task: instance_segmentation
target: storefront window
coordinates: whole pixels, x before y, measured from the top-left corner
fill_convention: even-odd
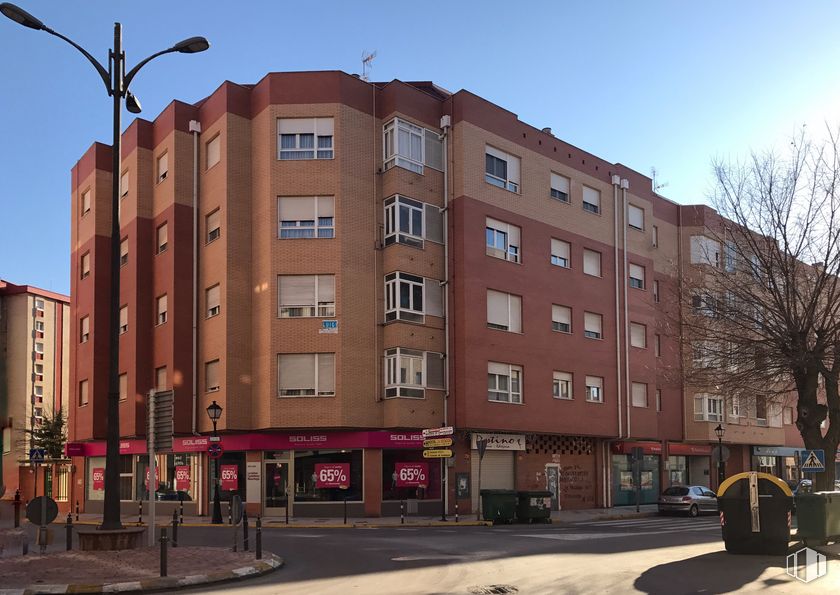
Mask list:
[[[185,453],[156,455],[158,485],[156,495],[157,501],[176,501],[180,500],[191,501],[196,498],[196,492],[198,472],[198,455]],[[140,455],[137,461],[137,474],[135,483],[138,498],[148,500],[148,489],[146,484],[148,464],[148,455]]]
[[[226,452],[218,459],[218,463],[212,460],[209,462],[208,485],[208,495],[211,503],[213,501],[217,467],[221,476],[220,489],[220,500],[229,502],[234,494],[245,500],[245,464],[246,456],[244,452]]]
[[[383,500],[432,499],[440,499],[440,462],[436,460],[424,459],[421,451],[399,450],[383,450],[382,478]],[[412,486],[400,486],[401,483],[425,483],[426,487]],[[417,478],[418,471],[425,473],[425,480],[420,482]],[[397,468],[401,469],[402,477],[398,473]]]
[[[612,455],[614,499],[615,506],[636,504],[636,483],[634,479],[632,460],[630,455]],[[640,504],[656,503],[660,492],[659,475],[660,457],[656,455],[644,455],[641,465],[639,480],[641,485],[640,496]]]
[[[686,470],[686,456],[668,456],[668,474],[670,485],[687,485],[688,482]]]
[[[87,460],[87,469],[86,488],[87,500],[100,501],[104,500],[104,487],[105,457],[89,457]],[[119,486],[120,500],[125,501],[131,501],[133,492],[133,467],[134,455],[120,455],[120,467]]]
[[[294,474],[294,501],[299,502],[336,502],[346,500],[351,501],[362,501],[362,450],[322,450],[318,451],[295,451]],[[335,488],[317,488],[316,464],[349,464],[349,484],[347,489]]]

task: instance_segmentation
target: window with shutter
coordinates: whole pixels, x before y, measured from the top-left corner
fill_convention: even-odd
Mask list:
[[[633,228],[639,230],[644,230],[644,210],[632,204],[628,204],[628,225]]]
[[[487,289],[487,326],[490,328],[512,332],[521,333],[521,297],[503,292]]]
[[[553,304],[552,307],[552,329],[559,332],[570,333],[572,332],[572,313],[571,308],[565,306]]]
[[[600,191],[583,185],[583,200],[582,205],[584,210],[593,213],[597,214],[601,212],[600,195]]]
[[[551,238],[551,255],[550,260],[553,265],[565,268],[570,268],[570,264],[571,260],[570,255],[571,250],[569,242]]]
[[[219,376],[219,360],[217,359],[205,363],[205,388],[206,392],[213,392],[218,391],[220,387]]]
[[[488,183],[515,193],[519,193],[520,181],[520,159],[503,151],[487,145],[485,156],[485,179]]]
[[[573,399],[573,377],[571,373],[555,371],[553,373],[553,397],[559,399]]]
[[[167,322],[167,295],[165,294],[157,298],[156,302],[157,318],[157,325],[163,324]]]
[[[156,236],[157,238],[157,252],[158,254],[162,253],[166,251],[168,246],[168,227],[167,223],[164,223],[157,228]]]
[[[560,201],[568,203],[570,200],[570,181],[567,177],[551,172],[550,196]]]
[[[216,284],[206,290],[206,317],[209,318],[216,316],[220,313],[220,285]]]
[[[128,262],[128,239],[126,238],[121,240],[120,247],[120,266],[125,266]]]
[[[647,388],[647,384],[633,382],[631,385],[631,392],[632,406],[637,407],[646,408],[648,407]]]
[[[585,311],[584,316],[585,327],[584,325],[585,337],[595,339],[602,339],[602,315]]]
[[[335,237],[334,209],[334,197],[319,196],[321,197],[279,197],[278,202],[279,231],[277,236],[281,239],[309,239],[316,238],[327,239]]]
[[[630,287],[637,289],[645,289],[645,271],[644,267],[630,263],[629,266],[629,281]]]
[[[522,367],[506,363],[488,362],[488,400],[491,401],[522,404]]]
[[[91,190],[87,190],[82,193],[81,198],[81,216],[85,216],[91,209]]]
[[[80,343],[86,343],[89,339],[89,316],[83,316],[80,321]]]
[[[128,374],[124,373],[119,375],[119,400],[124,402],[127,398],[128,389],[127,384],[127,375]]]
[[[640,323],[630,322],[630,336],[631,346],[639,348],[646,348],[646,326]]]
[[[220,134],[218,134],[206,143],[206,169],[210,169],[220,161],[221,151],[221,145]]]
[[[587,376],[585,377],[586,395],[586,400],[592,402],[603,402],[603,377]]]
[[[493,257],[517,263],[520,263],[520,227],[487,217],[485,234],[486,238],[486,254]]]
[[[330,159],[334,157],[333,137],[334,133],[334,124],[332,116],[323,118],[286,118],[278,120],[278,159],[287,160]]]
[[[279,317],[283,318],[296,317],[330,317],[335,316],[335,275],[330,275],[278,275],[279,297]]]
[[[119,334],[127,333],[128,327],[128,310],[127,306],[122,306],[119,311]]]
[[[220,237],[220,210],[218,208],[206,216],[206,243],[212,242]]]
[[[601,276],[601,255],[599,252],[587,249],[583,249],[583,272],[588,275],[599,277]]]
[[[84,279],[90,275],[90,253],[88,252],[83,254],[81,258],[81,279]]]
[[[168,174],[168,153],[163,153],[157,160],[157,181],[160,182],[166,179]]]

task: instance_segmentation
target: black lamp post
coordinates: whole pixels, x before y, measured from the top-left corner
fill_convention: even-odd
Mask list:
[[[0,13],[23,26],[48,33],[65,41],[78,50],[94,67],[105,85],[108,95],[113,97],[112,186],[110,262],[110,309],[108,341],[109,362],[108,401],[106,420],[106,447],[105,490],[102,523],[99,528],[105,530],[121,529],[119,483],[119,302],[120,275],[119,270],[120,248],[120,233],[119,212],[121,157],[121,107],[123,98],[130,113],[141,113],[140,103],[129,90],[129,85],[139,70],[152,59],[168,53],[195,53],[209,49],[209,42],[203,37],[189,38],[165,50],[156,53],[139,62],[132,70],[125,74],[125,55],[122,49],[121,23],[114,24],[114,48],[110,50],[107,70],[88,52],[75,42],[48,27],[41,21],[14,4],[3,2],[0,6]]]
[[[718,489],[725,479],[725,473],[723,457],[722,439],[726,429],[720,424],[718,424],[714,431],[718,439],[719,444],[718,449]]]
[[[214,524],[223,524],[221,511],[220,496],[219,461],[216,457],[214,467],[215,473],[212,520],[210,521]],[[223,408],[214,401],[206,409],[208,415],[213,425],[213,437],[217,439],[217,423],[222,413]]]

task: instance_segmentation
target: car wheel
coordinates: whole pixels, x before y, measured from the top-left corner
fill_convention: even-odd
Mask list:
[[[688,513],[690,517],[697,517],[699,514],[699,509],[697,505],[693,503],[689,509]]]

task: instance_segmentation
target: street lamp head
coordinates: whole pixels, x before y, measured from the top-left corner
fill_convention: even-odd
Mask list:
[[[38,19],[14,4],[3,2],[5,3],[0,4],[0,13],[12,20],[26,27],[38,30],[44,29],[44,23]]]
[[[195,53],[202,52],[208,49],[210,46],[209,42],[203,37],[192,37],[175,44],[172,49],[177,52],[184,53]]]
[[[714,430],[715,433],[718,439],[721,440],[725,432],[725,430],[720,423],[718,425]]]
[[[215,424],[221,416],[222,412],[222,407],[216,403],[215,399],[207,408],[206,410],[211,421]]]
[[[129,112],[135,114],[141,113],[142,109],[141,105],[139,101],[135,95],[129,91],[127,91],[126,96],[126,107]]]

